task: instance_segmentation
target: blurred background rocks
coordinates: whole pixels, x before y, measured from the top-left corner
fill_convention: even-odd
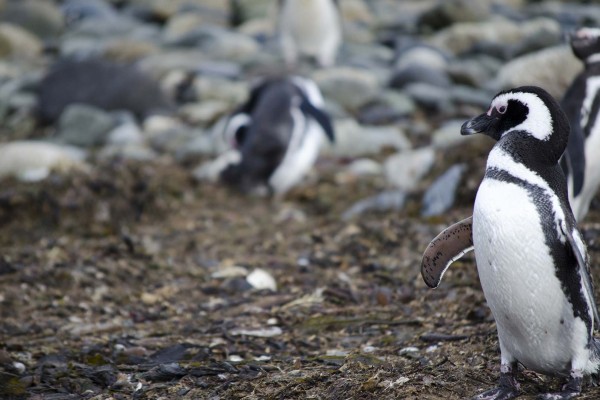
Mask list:
[[[293,67],[286,66],[278,40],[277,1],[265,0],[66,0],[62,1],[0,0],[0,141],[35,140],[85,148],[90,166],[113,158],[150,161],[159,157],[179,163],[191,173],[201,162],[218,156],[223,150],[219,133],[228,114],[247,98],[249,87],[258,77],[294,72],[313,78],[325,96],[326,108],[334,120],[338,138],[336,145],[323,148],[323,158],[331,162],[317,164],[353,179],[384,178],[380,190],[397,189],[422,196],[434,180],[451,166],[443,156],[459,146],[480,148],[481,140],[462,142],[457,131],[461,121],[483,110],[495,91],[524,84],[541,85],[558,98],[581,67],[566,44],[565,33],[582,25],[600,25],[599,6],[593,2],[429,0],[340,0],[344,39],[334,65],[323,68],[306,59]],[[426,215],[453,205],[446,200],[447,207],[422,205]],[[449,158],[448,162],[465,162],[468,157]],[[451,174],[459,181],[470,173]],[[460,185],[452,184],[447,189],[453,192]]]

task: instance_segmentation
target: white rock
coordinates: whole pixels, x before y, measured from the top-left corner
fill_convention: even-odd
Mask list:
[[[268,289],[273,291],[277,291],[277,285],[275,280],[271,274],[261,268],[257,268],[251,273],[246,277],[247,282],[256,289],[260,290],[264,289]]]
[[[443,125],[433,132],[432,137],[432,144],[435,148],[440,149],[444,149],[453,146],[462,142],[470,138],[467,136],[462,136],[460,133],[461,126],[466,121],[464,120],[451,120],[444,123]]]
[[[276,326],[271,327],[258,329],[235,329],[230,332],[232,336],[239,336],[241,335],[257,337],[272,337],[281,335],[283,332],[281,328]]]
[[[234,362],[239,362],[243,361],[243,358],[241,356],[237,355],[230,355],[228,359],[229,361]]]
[[[346,172],[358,177],[363,176],[368,176],[379,175],[383,173],[383,168],[381,164],[371,159],[367,158],[361,158],[354,161],[346,167]]]
[[[322,153],[331,155],[353,157],[379,153],[382,149],[387,147],[399,150],[409,149],[412,145],[401,129],[396,126],[362,126],[352,119],[348,118],[334,121],[334,127],[336,135],[336,140],[335,144],[328,143],[322,147]]]
[[[429,172],[432,167],[435,160],[435,152],[433,148],[429,147],[418,149],[418,150],[401,152],[391,156],[385,161],[384,166],[386,178],[391,185],[407,191],[415,190],[420,182],[422,177]]]
[[[15,141],[0,145],[0,177],[12,176],[23,181],[37,181],[45,179],[51,171],[66,172],[70,170],[87,170],[87,166],[84,162],[86,154],[83,150],[72,146],[60,145],[52,143],[39,141]]]
[[[192,176],[199,181],[203,181],[214,182],[218,181],[221,172],[229,165],[239,163],[241,159],[241,155],[239,151],[235,150],[231,150],[225,152],[215,159],[201,164],[192,171]]]
[[[239,266],[229,266],[227,267],[219,268],[218,270],[211,274],[211,278],[230,278],[234,277],[247,276],[248,272],[246,268]]]

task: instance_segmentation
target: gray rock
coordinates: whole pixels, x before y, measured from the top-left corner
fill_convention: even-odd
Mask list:
[[[373,154],[376,154],[385,148],[390,148],[399,150],[408,149],[412,146],[402,131],[396,126],[383,126],[379,127],[361,126],[351,119],[344,119],[334,121],[334,126],[336,134],[336,144],[329,144],[322,146],[322,153],[339,156],[350,157]]]
[[[312,77],[326,97],[330,97],[341,105],[350,110],[356,110],[375,98],[379,90],[380,86],[377,77],[370,72],[362,69],[347,67],[335,67],[316,71]]]
[[[5,22],[0,24],[0,58],[9,57],[20,59],[34,59],[40,55],[42,51],[42,43],[36,36],[19,26]]]
[[[464,141],[469,139],[468,136],[463,136],[459,133],[462,125],[467,119],[458,119],[456,120],[450,120],[445,122],[442,126],[435,130],[432,134],[432,144],[434,148],[439,149],[445,149],[454,146],[463,142]]]
[[[13,1],[5,2],[0,15],[0,20],[8,22],[17,25],[34,34],[40,39],[45,40],[56,37],[62,32],[64,23],[63,16],[60,10],[55,6],[53,2],[43,2],[35,0],[21,0],[17,2]]]
[[[230,104],[221,100],[207,100],[197,103],[192,103],[186,104],[180,107],[179,113],[185,121],[191,124],[203,127],[211,125],[230,110]]]
[[[408,95],[412,100],[425,109],[442,112],[447,112],[452,109],[451,98],[449,91],[443,88],[437,86],[424,83],[415,83],[407,85],[404,89],[404,93]]]
[[[197,47],[214,57],[221,59],[237,61],[245,61],[254,55],[259,51],[259,44],[252,38],[242,34],[225,29],[211,26],[200,26],[172,40],[165,38],[167,45],[180,46]]]
[[[121,159],[135,161],[151,161],[158,158],[158,154],[147,146],[141,143],[129,143],[127,144],[110,144],[103,147],[97,154],[98,159],[103,160]]]
[[[455,164],[449,168],[446,172],[437,178],[427,190],[424,195],[421,213],[422,217],[429,217],[442,214],[448,210],[453,206],[458,186],[466,169],[466,164]]]
[[[391,124],[403,119],[413,113],[416,108],[414,101],[403,93],[392,90],[385,90],[376,100],[361,108],[358,117],[359,123],[366,125],[380,125]]]
[[[404,151],[391,156],[386,159],[384,165],[385,176],[388,182],[392,185],[405,191],[411,191],[417,188],[423,176],[429,172],[433,165],[435,160],[435,151],[430,147],[426,147],[415,150],[409,151]]]
[[[353,205],[342,214],[342,219],[346,221],[370,211],[377,211],[381,212],[388,211],[400,211],[404,207],[406,200],[406,193],[401,190],[393,190],[389,191],[386,191],[359,201]]]
[[[120,112],[118,113],[112,113],[116,121],[116,126],[107,134],[107,144],[123,145],[136,144],[142,143],[144,139],[140,128],[136,122],[135,117],[130,112]]]
[[[142,71],[154,77],[162,78],[173,70],[195,71],[198,66],[210,61],[209,57],[204,52],[193,49],[178,49],[176,50],[165,50],[160,53],[150,55],[142,59],[137,63],[137,67]]]
[[[441,31],[432,37],[429,41],[430,44],[441,49],[447,50],[455,54],[461,54],[473,49],[477,45],[485,44],[486,46],[495,45],[499,45],[507,48],[507,57],[509,53],[508,47],[519,43],[530,37],[538,35],[553,35],[560,34],[560,27],[557,22],[546,18],[540,18],[520,23],[501,18],[497,18],[483,22],[457,23]]]
[[[524,85],[534,85],[542,87],[556,98],[561,98],[571,83],[574,78],[582,69],[582,64],[573,54],[568,45],[563,45],[546,49],[517,58],[506,64],[501,68],[495,81],[490,84],[491,89],[496,90],[507,89]]]
[[[57,63],[44,78],[40,84],[39,91],[39,116],[42,122],[51,123],[55,121],[69,104],[78,103],[88,104],[106,110],[128,110],[135,114],[138,118],[142,119],[154,113],[169,112],[174,108],[171,100],[165,96],[161,89],[150,77],[131,66],[113,63],[98,59],[80,61],[73,61],[69,60]]]
[[[452,100],[455,104],[470,105],[476,106],[486,110],[489,104],[491,99],[495,93],[490,93],[486,91],[473,88],[466,86],[460,85],[456,85],[449,89],[450,96]]]
[[[72,25],[77,24],[85,20],[96,19],[106,21],[117,19],[119,16],[116,10],[110,4],[103,0],[65,0],[62,4],[61,9],[67,24]]]
[[[473,58],[458,58],[450,62],[447,69],[448,74],[455,83],[467,85],[475,87],[482,87],[488,84],[495,76],[501,65],[500,61],[494,58],[487,56],[481,55]]]
[[[71,104],[65,110],[60,117],[56,134],[56,138],[59,142],[82,147],[90,147],[102,144],[105,142],[108,134],[115,125],[115,120],[111,115],[98,108],[82,104]]]
[[[420,65],[412,64],[414,65],[407,66],[399,70],[394,71],[388,85],[393,88],[400,89],[410,84],[419,83],[424,83],[442,88],[448,88],[451,83],[446,71],[430,68],[425,65]]]
[[[344,181],[351,180],[347,178],[371,177],[383,174],[383,166],[378,162],[374,160],[367,158],[360,158],[353,161],[347,166],[344,169],[341,173]]]
[[[449,56],[445,52],[438,48],[418,42],[414,42],[412,38],[407,40],[408,43],[400,46],[398,50],[397,57],[395,64],[395,70],[401,70],[410,66],[426,66],[431,69],[442,71],[446,69],[449,61]]]

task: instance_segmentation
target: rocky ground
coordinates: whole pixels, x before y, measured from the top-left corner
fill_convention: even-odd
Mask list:
[[[273,1],[259,0],[70,0],[64,1],[0,0],[0,235],[0,397],[44,399],[114,398],[261,399],[462,399],[496,384],[498,368],[498,347],[495,326],[480,289],[472,255],[454,264],[439,289],[426,289],[419,272],[421,253],[442,228],[469,215],[491,142],[483,138],[460,138],[458,128],[465,119],[482,111],[498,88],[537,83],[559,98],[581,66],[566,45],[564,33],[581,25],[600,26],[600,7],[592,2],[341,0],[344,17],[344,43],[335,66],[323,69],[305,62],[298,71],[314,79],[323,92],[336,127],[337,145],[325,149],[316,167],[304,183],[282,199],[243,197],[207,180],[203,166],[224,149],[219,135],[225,116],[245,97],[254,78],[285,70],[275,39]],[[70,57],[120,63],[118,73],[100,69],[93,80],[69,86],[76,78],[47,78],[57,60]],[[83,88],[120,90],[124,103],[64,104],[66,92]],[[600,204],[596,202],[582,226],[594,265],[600,264]],[[559,387],[559,381],[524,370],[521,382],[526,396]],[[600,398],[600,389],[586,388],[583,398]]]

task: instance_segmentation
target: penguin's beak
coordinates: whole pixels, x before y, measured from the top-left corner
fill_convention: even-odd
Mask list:
[[[492,126],[496,119],[490,116],[486,112],[465,122],[461,127],[461,134],[463,136],[476,134],[478,133],[489,134],[489,130],[491,126]]]

